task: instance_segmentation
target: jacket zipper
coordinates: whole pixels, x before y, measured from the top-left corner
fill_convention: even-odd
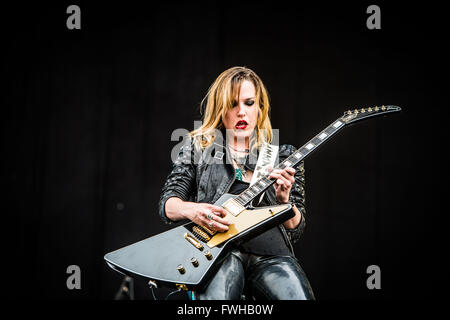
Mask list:
[[[227,192],[229,191],[231,187],[234,182],[234,181],[236,178],[236,172],[233,166],[233,178],[229,184],[227,188],[225,193],[229,193]]]
[[[236,178],[236,171],[232,163],[231,165],[233,169],[233,178],[229,184],[227,188],[225,193],[229,193],[228,192],[230,189],[233,183]],[[228,154],[226,154],[226,159],[228,156]]]

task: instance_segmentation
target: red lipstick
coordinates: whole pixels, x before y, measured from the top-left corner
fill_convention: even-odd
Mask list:
[[[244,120],[240,120],[240,122],[239,120],[235,126],[236,129],[245,129],[248,125],[248,123]]]

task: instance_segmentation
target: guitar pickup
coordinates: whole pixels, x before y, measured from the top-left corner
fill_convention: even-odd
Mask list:
[[[198,238],[201,240],[205,241],[209,241],[210,240],[210,236],[207,234],[214,235],[208,232],[211,231],[207,228],[202,228],[199,226],[194,226],[192,229],[192,233]]]
[[[189,242],[195,247],[201,251],[204,249],[203,245],[193,237],[187,233],[185,233],[184,236],[185,239]]]
[[[238,216],[241,212],[245,210],[245,207],[243,206],[235,200],[234,199],[230,199],[228,200],[221,206],[225,209],[231,214],[234,216]]]

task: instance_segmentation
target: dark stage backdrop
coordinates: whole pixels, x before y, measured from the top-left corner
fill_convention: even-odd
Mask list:
[[[179,141],[171,141],[171,133],[178,128],[193,129],[193,120],[200,120],[199,104],[211,83],[225,69],[238,65],[252,68],[265,82],[271,96],[273,128],[280,129],[280,141],[299,147],[348,109],[387,104],[399,105],[404,109],[401,114],[367,121],[347,128],[306,159],[307,228],[295,251],[318,300],[439,298],[436,291],[448,277],[442,265],[444,236],[439,227],[448,210],[441,204],[444,194],[439,185],[447,170],[440,159],[446,130],[444,112],[448,105],[439,75],[444,73],[444,21],[439,6],[406,4],[395,6],[381,3],[381,30],[369,30],[366,25],[368,2],[356,4],[312,4],[283,2],[236,4],[206,2],[141,5],[127,1],[94,5],[84,1],[64,1],[55,6],[42,3],[2,6],[2,109],[4,198],[3,202],[2,267],[6,283],[1,290],[7,296],[52,299],[113,299],[123,277],[107,267],[103,259],[103,254],[169,229],[156,215],[160,190],[171,167],[170,152]],[[67,6],[78,4],[81,10],[81,30],[69,30],[66,26]],[[68,290],[66,268],[77,264],[81,270],[81,289]],[[366,284],[370,264],[381,267],[381,290],[369,290]],[[135,298],[152,299],[145,283],[136,281]],[[169,290],[159,290],[156,297],[164,298]]]

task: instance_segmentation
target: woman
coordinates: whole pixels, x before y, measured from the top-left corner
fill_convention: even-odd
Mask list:
[[[263,145],[271,142],[273,133],[269,117],[270,106],[267,92],[260,78],[250,69],[243,67],[234,67],[225,71],[215,80],[202,103],[206,107],[202,125],[190,133],[189,143],[182,148],[172,170],[163,188],[159,205],[159,214],[166,223],[187,219],[198,225],[220,232],[228,230],[229,223],[224,208],[212,204],[225,193],[239,194],[249,186],[255,167],[257,156]],[[298,170],[288,167],[283,170],[271,170],[269,178],[277,179],[271,188],[267,189],[257,206],[264,206],[291,202],[293,206],[294,217],[254,238],[242,244],[227,257],[204,291],[193,293],[191,299],[239,300],[244,292],[256,298],[288,300],[301,299],[315,299],[306,276],[294,255],[292,244],[298,240],[305,226],[304,170],[302,162]],[[281,162],[296,150],[290,145],[280,145],[277,159]],[[223,146],[222,153],[216,150],[217,146]],[[224,136],[225,142],[219,140]]]

